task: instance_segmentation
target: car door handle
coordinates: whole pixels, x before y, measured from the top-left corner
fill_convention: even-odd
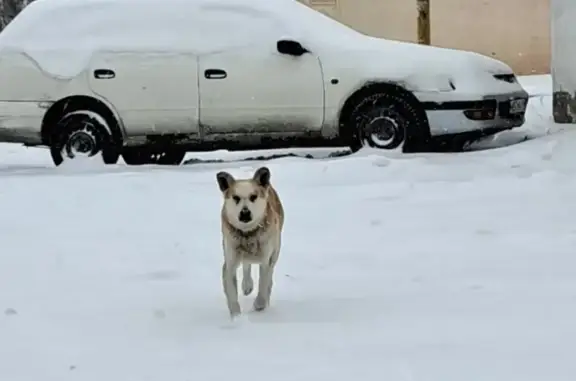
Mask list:
[[[223,79],[227,77],[227,75],[226,71],[219,69],[209,69],[205,70],[204,75],[206,79]]]
[[[94,77],[98,79],[111,79],[115,77],[115,73],[113,70],[107,69],[97,69],[95,70],[94,71]]]

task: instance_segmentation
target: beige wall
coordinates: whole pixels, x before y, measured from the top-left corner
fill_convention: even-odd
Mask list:
[[[550,72],[549,11],[550,0],[431,0],[431,18],[432,44],[438,46],[467,49],[495,57],[511,65],[519,74],[546,73]],[[408,41],[416,41],[416,0],[301,0],[317,9],[321,9],[326,13],[360,31],[375,36]]]

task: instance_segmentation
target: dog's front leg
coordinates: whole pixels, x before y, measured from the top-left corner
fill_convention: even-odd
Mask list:
[[[246,262],[242,264],[243,270],[242,288],[244,295],[249,295],[253,290],[253,280],[251,274],[251,264]]]
[[[227,301],[229,312],[232,318],[233,318],[241,313],[240,306],[238,299],[237,278],[237,264],[225,261],[222,268],[222,279],[224,291]]]
[[[254,310],[259,311],[263,310],[269,305],[269,301],[271,292],[273,272],[273,267],[267,263],[265,264],[261,264],[259,268],[259,288],[258,293],[254,302]]]
[[[271,292],[273,284],[273,278],[275,266],[278,260],[280,248],[279,238],[274,247],[270,249],[271,253],[268,260],[261,264],[259,270],[259,290],[254,303],[254,310],[259,311],[264,310],[270,303]]]
[[[271,260],[268,262],[260,265],[259,272],[259,288],[257,296],[254,303],[254,308],[257,312],[263,310],[269,306],[270,302],[271,292],[273,284],[273,278],[276,261],[275,260]]]

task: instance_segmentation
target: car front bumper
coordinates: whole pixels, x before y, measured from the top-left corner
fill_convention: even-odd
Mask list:
[[[429,124],[431,136],[437,136],[486,131],[492,133],[522,126],[525,121],[525,115],[529,97],[528,93],[523,90],[509,93],[485,96],[478,100],[434,102],[423,102]],[[524,108],[515,112],[510,111],[511,102],[515,100],[524,100]]]

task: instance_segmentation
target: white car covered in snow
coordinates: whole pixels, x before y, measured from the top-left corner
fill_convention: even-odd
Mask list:
[[[116,163],[121,154],[128,164],[180,164],[186,151],[307,146],[349,146],[355,151],[365,144],[384,149],[417,150],[435,137],[457,136],[478,137],[523,125],[528,97],[509,66],[497,60],[470,52],[438,48],[369,37],[353,30],[293,0],[41,0],[26,7],[0,35],[0,141],[49,146],[55,164],[76,156],[101,154],[105,163]]]

